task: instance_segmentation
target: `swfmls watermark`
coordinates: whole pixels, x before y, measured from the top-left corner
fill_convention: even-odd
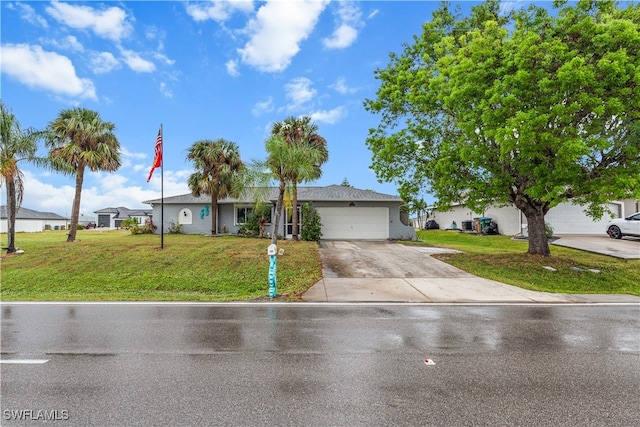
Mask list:
[[[19,409],[15,410],[11,409],[6,409],[2,411],[2,419],[6,421],[62,421],[69,420],[69,411],[65,409]]]

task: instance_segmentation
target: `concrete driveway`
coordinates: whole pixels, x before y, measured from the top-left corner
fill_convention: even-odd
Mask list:
[[[567,247],[619,258],[624,259],[640,259],[640,238],[632,237],[625,237],[622,239],[611,239],[607,234],[601,235],[564,235],[554,236],[558,238],[550,243],[554,245]]]
[[[433,253],[456,252],[451,250],[418,246],[412,246],[386,241],[321,241],[319,250],[323,266],[323,279],[310,288],[303,296],[303,300],[317,302],[325,301],[334,302],[549,302],[563,302],[576,301],[564,295],[530,291],[475,276],[449,265],[430,256]]]

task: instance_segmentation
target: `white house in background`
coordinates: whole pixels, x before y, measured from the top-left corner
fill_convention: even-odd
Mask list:
[[[527,235],[527,221],[525,216],[516,208],[512,206],[500,207],[491,207],[482,213],[474,212],[463,205],[455,205],[452,210],[444,212],[433,208],[429,217],[437,222],[441,229],[449,228],[455,220],[458,229],[466,229],[469,225],[473,225],[475,218],[484,217],[491,218],[493,222],[497,223],[499,233],[505,235]],[[554,235],[583,235],[606,234],[607,224],[612,217],[606,213],[601,220],[594,220],[586,215],[582,206],[566,202],[558,205],[550,210],[545,217],[545,221],[553,228]],[[636,200],[611,201],[608,206],[613,213],[613,218],[619,218],[628,216],[638,211],[640,201]]]
[[[16,214],[15,232],[41,232],[45,230],[63,230],[68,227],[69,219],[61,216],[55,213],[47,212],[40,212],[20,207]],[[5,233],[8,231],[8,218],[6,204],[0,207],[0,232]]]
[[[119,228],[123,220],[130,218],[135,218],[138,224],[142,225],[146,221],[151,219],[152,215],[152,210],[148,210],[140,209],[134,210],[123,207],[112,208],[114,207],[108,207],[94,212],[97,216],[97,227],[112,228]]]
[[[399,209],[403,202],[401,197],[339,185],[331,185],[324,187],[298,187],[298,201],[299,207],[308,202],[318,211],[322,226],[322,239],[366,239],[370,240],[389,239],[416,239],[415,231],[408,223],[408,215]],[[211,234],[210,198],[207,194],[196,198],[190,194],[164,198],[164,229],[168,230],[172,224],[182,226],[181,231],[186,234]],[[218,201],[217,231],[236,234],[257,201],[248,198],[226,198]],[[277,235],[290,237],[292,233],[291,208],[284,208]],[[278,194],[278,188],[269,188],[265,200],[271,207],[271,218],[275,218],[275,207]],[[159,227],[161,214],[161,199],[157,199],[143,202],[152,205],[154,222]],[[266,231],[273,232],[270,219]],[[161,233],[158,227],[155,233]]]

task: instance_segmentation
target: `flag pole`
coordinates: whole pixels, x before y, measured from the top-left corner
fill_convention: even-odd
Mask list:
[[[160,164],[161,170],[161,249],[164,249],[164,204],[163,183],[164,182],[163,175],[164,171],[163,162],[164,156],[162,154],[161,161],[161,166]],[[161,123],[160,127],[161,143],[162,144],[161,149],[164,155],[164,146],[163,129],[163,125]]]

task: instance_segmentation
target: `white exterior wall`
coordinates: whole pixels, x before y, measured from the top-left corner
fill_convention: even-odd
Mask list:
[[[545,217],[545,222],[549,224],[553,229],[554,234],[562,235],[563,234],[602,234],[606,233],[606,226],[612,217],[606,213],[601,220],[594,220],[588,216],[584,211],[585,207],[568,203],[562,203],[550,210]],[[622,215],[622,203],[615,203],[611,203],[610,209],[614,212],[615,216]]]
[[[450,227],[455,220],[458,229],[462,229],[462,221],[473,221],[474,218],[483,217],[490,217],[498,226],[498,230],[500,234],[509,235],[515,235],[520,233],[520,211],[513,207],[508,207],[490,208],[483,213],[474,212],[464,206],[455,206],[452,210],[444,212],[434,210],[428,219],[434,219],[439,225],[442,230]],[[526,218],[522,220],[526,223]]]
[[[34,220],[26,219],[16,219],[15,228],[16,232],[43,232],[48,224],[52,230],[57,226],[60,227],[68,225],[66,220],[50,220],[32,219]],[[0,233],[7,233],[8,229],[8,221],[4,218],[0,223]]]
[[[514,207],[489,208],[483,213],[476,213],[463,206],[455,206],[451,211],[443,212],[434,210],[429,219],[435,219],[441,229],[449,228],[454,220],[458,228],[462,229],[462,221],[469,220],[478,217],[489,217],[498,224],[499,233],[505,235],[516,235],[522,232],[526,235],[527,218]],[[554,234],[580,235],[599,234],[606,234],[606,226],[612,216],[605,214],[601,220],[594,220],[586,215],[584,211],[585,207],[566,202],[551,209],[546,215],[545,220],[553,229]],[[623,202],[613,202],[608,206],[614,213],[614,217],[623,217],[633,214]]]

